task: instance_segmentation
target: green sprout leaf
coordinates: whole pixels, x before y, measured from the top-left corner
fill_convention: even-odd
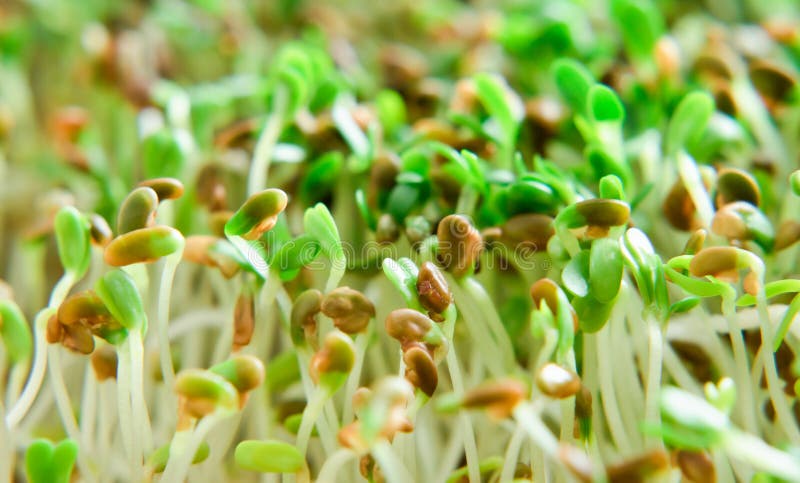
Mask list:
[[[606,303],[611,302],[617,295],[620,289],[623,272],[624,264],[618,240],[607,238],[603,238],[594,241],[591,248],[589,266],[589,283],[592,294],[599,302]]]
[[[606,86],[601,84],[597,84],[590,88],[587,97],[587,111],[591,114],[591,118],[596,122],[609,122],[622,123],[625,117],[625,111],[617,95],[613,90]]]
[[[247,470],[265,473],[295,473],[301,470],[305,464],[305,457],[292,445],[284,442],[273,440],[258,441],[254,440],[248,440],[240,443],[236,447],[234,456],[237,466]]]
[[[714,101],[709,94],[702,92],[692,92],[684,97],[678,105],[669,123],[665,140],[666,152],[671,155],[678,153],[681,149],[689,147],[702,137],[704,131],[714,111]]]
[[[116,269],[108,272],[95,283],[95,291],[115,319],[124,327],[130,330],[140,329],[144,332],[147,322],[146,314],[139,291],[131,277],[122,270]]]
[[[81,278],[88,269],[90,261],[90,225],[77,209],[71,206],[65,206],[59,210],[54,221],[54,227],[59,256],[64,270],[77,278]]]
[[[594,79],[590,72],[580,63],[571,59],[559,59],[553,63],[553,71],[556,84],[562,96],[576,114],[585,115],[587,111],[589,91],[595,83]]]
[[[13,301],[7,300],[0,300],[0,333],[8,358],[12,364],[25,363],[30,360],[33,350],[33,344],[31,330],[21,310]]]
[[[147,136],[142,143],[142,156],[145,179],[167,177],[180,178],[182,173],[185,160],[185,156],[177,140],[171,131],[165,129],[161,129]]]
[[[657,7],[649,0],[613,0],[611,7],[614,18],[621,31],[626,51],[631,59],[638,62],[647,61],[652,58],[655,46],[664,29],[663,20]]]
[[[474,79],[477,95],[484,108],[497,123],[501,134],[501,138],[506,146],[511,146],[516,141],[519,125],[524,113],[524,109],[521,100],[511,90],[502,78],[487,74],[481,73],[475,75]]]
[[[161,446],[148,457],[147,461],[147,465],[151,468],[154,473],[162,473],[166,467],[170,454],[171,443],[168,443]],[[210,453],[210,445],[204,440],[197,449],[191,464],[197,464],[201,463],[207,459]]]
[[[327,207],[323,203],[318,203],[314,207],[309,208],[305,211],[303,220],[305,232],[316,239],[319,243],[323,253],[327,255],[333,263],[339,263],[344,264],[346,260],[337,226]]]
[[[74,465],[78,452],[78,445],[74,440],[66,439],[55,445],[45,439],[40,439],[31,443],[25,454],[25,466],[26,474],[30,483],[69,483]]]

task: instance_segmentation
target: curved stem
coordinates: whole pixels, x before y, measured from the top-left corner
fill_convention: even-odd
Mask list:
[[[334,483],[336,480],[336,475],[340,467],[344,465],[352,459],[357,457],[357,454],[347,448],[340,448],[328,458],[326,460],[319,472],[317,479],[317,483]]]
[[[794,446],[800,444],[800,432],[792,411],[787,402],[783,389],[783,383],[778,375],[773,352],[769,350],[773,345],[773,338],[772,327],[767,309],[767,301],[762,281],[757,296],[757,310],[759,315],[762,344],[761,356],[763,360],[767,383],[767,388],[779,422],[781,427]]]
[[[371,453],[377,464],[381,467],[383,475],[388,483],[403,483],[413,481],[407,470],[394,453],[390,444],[386,441],[378,441],[371,449]]]
[[[504,462],[501,473],[500,480],[502,482],[512,481],[513,479],[520,450],[525,438],[526,433],[522,426],[518,426],[515,430],[507,447],[504,457]]]
[[[58,412],[68,437],[81,444],[84,442],[77,424],[66,386],[64,382],[62,370],[60,362],[59,346],[53,345],[48,348],[48,354],[50,362],[49,378],[54,395]],[[86,451],[78,452],[77,464],[84,478],[90,481],[94,481],[94,471],[92,471],[86,459],[88,454]]]
[[[722,311],[728,325],[729,336],[733,350],[736,369],[736,385],[743,397],[737,398],[737,402],[740,406],[740,410],[742,417],[742,426],[747,432],[754,433],[757,431],[757,424],[755,408],[753,406],[752,397],[744,396],[753,394],[752,382],[749,376],[750,372],[748,363],[747,352],[741,330],[736,324],[735,318],[733,301],[731,297],[726,297],[722,303]]]
[[[499,355],[502,359],[507,369],[514,367],[515,363],[513,346],[510,338],[495,308],[495,305],[482,286],[475,280],[471,277],[466,277],[463,281],[463,285],[466,290],[467,294],[473,298],[476,307],[480,310],[484,317],[485,321],[501,352]]]
[[[208,434],[216,424],[230,415],[227,411],[224,412],[218,411],[203,418],[193,430],[175,432],[170,448],[170,455],[162,477],[161,481],[165,483],[180,483],[184,481],[197,451],[200,446]]]
[[[37,316],[34,323],[35,355],[31,374],[20,397],[5,417],[5,422],[9,430],[13,430],[20,422],[29,411],[41,387],[47,367],[47,351],[46,330],[47,322],[51,315],[55,313],[55,309],[48,308],[41,311]]]
[[[348,403],[352,400],[353,395],[358,388],[360,381],[363,366],[370,335],[366,333],[361,333],[356,336],[355,344],[356,350],[356,357],[354,366],[348,377],[344,401],[345,401],[342,418],[342,425],[346,425],[352,421],[354,412],[353,405]]]
[[[170,349],[168,333],[170,300],[171,296],[173,282],[176,269],[181,259],[183,250],[180,250],[175,253],[167,257],[160,279],[158,298],[158,307],[156,327],[158,338],[159,356],[163,380],[166,387],[170,389],[169,393],[170,405],[174,411],[165,411],[172,415],[177,407],[177,400],[171,390],[174,385],[175,376]]]
[[[447,365],[454,392],[457,397],[461,397],[464,393],[465,389],[453,338],[454,326],[457,316],[456,308],[452,303],[445,313],[444,331],[450,342],[450,346],[446,356]],[[469,415],[465,412],[461,410],[460,414],[461,424],[464,431],[463,435],[465,456],[470,481],[480,481],[479,455],[477,449],[476,441],[474,431]]]
[[[312,397],[308,402],[303,412],[300,426],[298,430],[297,439],[297,447],[301,454],[305,455],[310,437],[315,423],[321,414],[325,403],[328,399],[330,395],[330,391],[326,388],[320,386],[315,391]]]
[[[288,101],[285,87],[279,84],[274,93],[274,105],[273,110],[270,114],[258,139],[255,147],[248,178],[247,192],[249,197],[250,196],[264,189],[266,185],[269,167],[274,148],[277,143],[283,129],[284,121],[284,113]]]
[[[661,383],[661,376],[663,345],[663,336],[661,328],[657,320],[651,316],[647,316],[648,340],[648,369],[645,396],[645,420],[649,423],[656,424],[660,424],[659,396]],[[660,438],[649,436],[648,446],[652,446],[661,447],[663,443]]]

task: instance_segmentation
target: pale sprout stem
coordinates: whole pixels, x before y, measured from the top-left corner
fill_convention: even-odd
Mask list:
[[[327,459],[321,468],[317,478],[317,483],[335,483],[338,470],[352,459],[356,458],[358,455],[348,448],[340,448]]]
[[[476,346],[490,373],[496,378],[501,378],[506,374],[501,358],[497,356],[500,350],[491,336],[480,314],[479,310],[475,308],[470,297],[462,287],[455,280],[448,276],[449,286],[453,292],[455,303],[466,324],[471,336],[471,340]]]
[[[526,436],[526,432],[521,426],[517,426],[512,435],[504,456],[504,462],[499,481],[504,482],[513,480],[515,470],[519,455],[519,453]]]
[[[315,424],[320,417],[323,410],[324,405],[330,396],[330,391],[326,388],[320,386],[315,391],[305,408],[302,415],[301,424],[298,430],[296,445],[301,454],[306,454],[308,443]]]
[[[6,406],[13,406],[19,398],[25,383],[26,378],[30,368],[29,360],[24,363],[18,363],[13,366],[10,373],[8,387],[6,393]]]
[[[266,188],[269,167],[275,146],[283,129],[285,112],[288,100],[286,88],[280,85],[275,89],[273,111],[268,117],[261,133],[256,143],[248,177],[247,191],[248,197]]]
[[[662,330],[656,318],[651,315],[647,316],[647,324],[649,341],[648,371],[647,376],[645,398],[645,420],[651,423],[660,424],[659,393],[660,395],[663,345],[664,344]],[[652,437],[648,437],[647,446],[656,447],[663,447],[663,443],[660,438]]]
[[[388,483],[409,483],[414,480],[393,451],[391,445],[386,441],[380,440],[371,449],[371,453],[377,463],[381,468],[384,475]]]
[[[352,397],[359,385],[362,374],[363,365],[366,354],[367,347],[370,337],[370,333],[359,333],[355,338],[356,357],[354,366],[348,378],[345,394],[342,421],[342,426],[349,423],[353,420],[354,412],[352,402]],[[374,320],[372,320],[370,325],[374,324]]]
[[[6,425],[10,431],[15,428],[30,409],[41,387],[47,366],[47,351],[46,328],[48,320],[61,304],[76,281],[75,275],[67,270],[59,280],[52,291],[47,307],[39,312],[34,322],[35,356],[31,374],[20,397],[5,417]]]
[[[86,363],[84,372],[82,396],[81,400],[80,421],[81,447],[90,454],[94,452],[95,444],[94,436],[97,418],[97,405],[98,391],[97,382],[94,375],[91,363]]]
[[[160,277],[158,291],[158,308],[156,326],[158,336],[159,356],[163,380],[166,387],[171,388],[174,386],[175,376],[170,350],[168,333],[170,301],[175,272],[181,259],[183,250],[181,249],[167,257]],[[169,390],[170,407],[175,410],[177,409],[177,400]]]
[[[494,304],[482,286],[471,277],[466,277],[463,281],[464,288],[469,296],[471,296],[476,306],[484,316],[486,323],[500,350],[499,356],[503,361],[507,368],[511,368],[515,366],[514,351],[510,338],[495,308]]]
[[[767,300],[762,281],[757,296],[757,310],[759,315],[762,344],[762,357],[764,364],[768,391],[777,415],[777,419],[790,441],[795,445],[800,444],[800,433],[792,411],[787,402],[783,389],[783,382],[778,376],[773,353],[770,349],[773,347],[773,330],[767,309]]]
[[[170,456],[163,474],[161,481],[165,483],[179,483],[184,481],[189,470],[193,459],[196,452],[211,430],[217,423],[226,419],[231,415],[228,411],[218,411],[202,418],[194,429],[182,431],[177,431],[173,437],[170,449]]]
[[[593,338],[596,345],[595,350],[595,354],[597,358],[598,376],[602,398],[602,403],[606,418],[606,422],[615,443],[620,452],[624,454],[630,454],[633,448],[630,442],[622,420],[613,381],[613,371],[607,354],[603,354],[601,350],[604,347],[608,347],[607,332],[605,327]]]
[[[736,384],[738,391],[742,396],[737,399],[742,420],[742,427],[748,432],[752,433],[757,431],[757,424],[755,408],[753,407],[752,398],[747,396],[753,394],[753,389],[751,380],[749,376],[750,372],[748,368],[747,352],[741,330],[741,328],[737,326],[735,318],[735,309],[732,298],[725,298],[722,303],[722,311],[728,324],[728,330],[733,350],[736,367]]]
[[[444,331],[450,342],[450,346],[446,356],[446,360],[449,373],[455,395],[459,397],[463,395],[465,390],[463,379],[456,351],[453,337],[454,327],[457,317],[457,312],[452,304],[446,312],[446,318],[444,322]],[[463,431],[463,438],[465,455],[470,481],[480,481],[479,455],[477,449],[475,434],[470,417],[466,412],[461,411],[459,417]]]
[[[117,394],[118,418],[120,431],[124,449],[127,456],[127,462],[130,467],[130,471],[135,474],[137,468],[139,464],[135,459],[134,446],[134,438],[133,417],[131,404],[130,385],[131,371],[130,366],[130,359],[127,353],[127,349],[120,347],[118,351],[117,374],[116,382]],[[127,341],[122,344],[127,344]]]
[[[59,346],[54,344],[48,348],[48,354],[50,361],[50,365],[49,378],[54,395],[58,412],[68,437],[79,443],[84,441],[75,419],[67,388],[64,381],[60,359]],[[87,460],[88,452],[78,452],[77,463],[83,477],[90,481],[94,481],[94,473]]]

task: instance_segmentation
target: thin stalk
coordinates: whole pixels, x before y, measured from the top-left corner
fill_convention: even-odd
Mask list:
[[[174,436],[170,448],[170,455],[162,477],[161,481],[165,483],[179,483],[184,481],[189,470],[196,451],[216,424],[231,415],[228,411],[218,411],[202,418],[194,429],[183,431],[177,431]]]
[[[513,479],[520,450],[527,434],[525,430],[522,426],[517,426],[507,447],[504,457],[504,462],[499,481],[502,482],[512,481]]]
[[[283,130],[285,113],[288,100],[286,88],[279,84],[276,88],[274,94],[274,106],[257,141],[254,151],[248,178],[247,192],[249,196],[263,190],[266,186],[269,167],[274,149]]]
[[[127,341],[128,356],[130,357],[131,385],[130,384],[132,410],[134,427],[136,433],[134,437],[139,441],[135,441],[134,449],[137,463],[140,467],[144,454],[152,448],[152,432],[144,390],[143,363],[144,363],[143,346],[141,334],[138,330],[132,330],[129,335]]]
[[[178,265],[181,259],[183,250],[181,249],[167,257],[160,277],[160,281],[158,289],[158,304],[157,319],[156,323],[157,329],[159,352],[159,357],[164,384],[168,388],[174,388],[175,376],[170,349],[168,333],[170,300],[175,272]],[[170,406],[173,410],[177,410],[177,399],[171,391],[168,391],[168,395]],[[175,411],[166,411],[171,415]]]
[[[464,393],[465,389],[453,338],[454,326],[457,316],[457,312],[452,304],[445,313],[446,318],[444,322],[444,331],[450,342],[450,347],[446,356],[447,365],[454,392],[457,397],[461,397]],[[477,449],[476,441],[474,431],[469,415],[465,412],[461,411],[459,416],[464,433],[463,438],[465,455],[470,481],[480,481],[479,455]]]
[[[41,387],[47,367],[47,351],[46,330],[47,322],[51,315],[55,313],[55,308],[47,308],[39,312],[34,322],[34,329],[35,351],[34,361],[31,373],[21,395],[9,412],[5,417],[5,422],[7,427],[12,432],[29,411]]]
[[[353,420],[354,412],[353,406],[350,402],[354,393],[357,389],[360,382],[366,351],[370,336],[370,333],[361,333],[356,336],[355,342],[356,356],[354,367],[349,375],[345,392],[342,420],[342,425],[346,425]]]
[[[787,402],[783,389],[783,383],[778,375],[773,352],[769,350],[773,345],[773,333],[767,306],[767,301],[763,281],[758,289],[756,306],[759,316],[762,345],[765,350],[760,351],[763,360],[767,383],[767,387],[779,424],[793,445],[800,445],[800,432],[792,411]]]
[[[633,448],[626,433],[619,409],[612,376],[613,372],[608,358],[605,354],[601,354],[601,347],[608,347],[607,333],[607,329],[603,328],[593,339],[596,344],[595,350],[595,354],[597,358],[598,374],[598,378],[600,383],[600,391],[603,408],[606,415],[606,422],[613,439],[618,449],[625,454],[629,454]],[[599,340],[602,335],[603,341]]]
[[[116,388],[117,402],[119,426],[124,449],[128,459],[129,471],[135,474],[136,469],[141,464],[136,459],[134,449],[134,433],[130,389],[130,377],[131,379],[130,360],[127,351],[124,347],[119,347],[118,352]],[[127,344],[127,341],[122,344]]]
[[[790,455],[767,444],[758,437],[732,429],[722,441],[722,449],[732,457],[747,463],[756,469],[789,481],[800,481],[800,463]]]
[[[472,341],[478,349],[478,353],[472,356],[480,355],[493,377],[500,378],[506,375],[501,359],[497,355],[501,352],[495,341],[490,334],[484,321],[479,319],[480,311],[473,305],[473,301],[462,286],[450,277],[448,276],[449,285],[454,296],[455,303],[465,322],[470,333]]]
[[[301,423],[297,435],[297,441],[296,445],[301,454],[305,455],[310,437],[315,423],[320,417],[326,402],[329,398],[331,394],[329,389],[325,387],[319,386],[314,393],[304,409],[302,416]]]
[[[91,363],[87,363],[84,373],[83,386],[81,401],[80,420],[81,447],[89,454],[93,454],[95,447],[94,437],[97,417],[97,408],[98,390]]]
[[[49,378],[55,398],[57,408],[59,415],[68,437],[77,442],[83,442],[73,411],[67,388],[64,382],[60,359],[59,346],[53,345],[48,348],[48,354],[50,362]],[[79,452],[77,459],[77,464],[84,478],[90,481],[94,481],[94,473],[91,469],[86,458],[89,453],[85,452]]]
[[[5,406],[1,400],[0,403],[0,415],[3,419],[0,425],[0,477],[5,479],[5,481],[14,481],[14,462],[15,458],[12,449],[14,446],[13,436],[8,429],[5,423]]]
[[[513,413],[514,418],[522,429],[527,433],[532,443],[540,449],[547,457],[557,461],[557,454],[559,444],[555,437],[541,420],[535,407],[527,403],[520,403],[514,408]]]
[[[390,444],[386,441],[382,440],[375,443],[371,449],[371,453],[377,463],[381,467],[382,472],[388,483],[405,483],[413,481],[413,479],[401,462],[394,453]]]
[[[480,310],[484,317],[485,321],[501,352],[499,355],[502,359],[507,368],[513,368],[515,364],[514,357],[514,350],[509,336],[496,310],[495,305],[482,286],[475,280],[471,277],[466,277],[462,280],[462,284],[468,295],[473,298],[476,307]]]
[[[652,315],[647,315],[647,322],[649,347],[648,354],[648,369],[645,396],[645,420],[650,423],[660,424],[659,393],[660,395],[662,361],[663,347],[664,343],[662,329],[658,322]],[[646,440],[646,445],[652,447],[663,447],[663,440],[654,436],[648,436]]]
[[[747,356],[747,352],[741,330],[737,325],[735,319],[735,308],[732,296],[723,297],[722,306],[722,312],[728,324],[728,331],[732,346],[736,368],[736,385],[743,395],[748,395],[753,394],[753,390],[752,383],[749,376],[749,367]],[[737,400],[742,418],[742,426],[747,432],[756,433],[758,427],[755,409],[753,406],[751,397],[739,397]]]
[[[326,460],[319,472],[317,479],[317,483],[335,483],[338,470],[352,459],[356,458],[358,455],[348,448],[340,448],[329,457]]]

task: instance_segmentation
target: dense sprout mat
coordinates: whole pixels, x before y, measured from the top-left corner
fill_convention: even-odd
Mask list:
[[[800,326],[794,323],[800,308],[800,72],[800,3],[794,0],[305,1],[301,0],[3,0],[0,14],[0,480],[18,482],[511,482],[800,482]]]

